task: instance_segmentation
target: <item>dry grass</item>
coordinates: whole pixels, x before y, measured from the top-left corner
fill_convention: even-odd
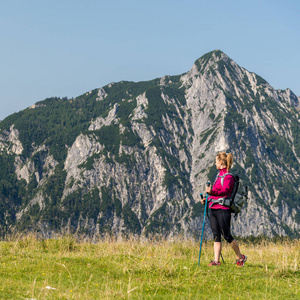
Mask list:
[[[40,239],[33,235],[27,235],[13,238],[0,242],[1,279],[0,284],[0,299],[190,299],[287,299],[291,298],[300,299],[300,275],[299,268],[300,240],[275,242],[263,240],[258,243],[240,242],[241,249],[248,257],[248,262],[244,268],[237,268],[234,263],[235,259],[234,253],[229,246],[225,245],[222,252],[226,263],[219,267],[206,267],[213,255],[213,242],[205,242],[203,246],[200,267],[198,267],[199,242],[189,241],[143,241],[134,239],[119,241],[107,239],[95,243],[82,239],[78,239],[73,236],[67,236],[46,240]]]

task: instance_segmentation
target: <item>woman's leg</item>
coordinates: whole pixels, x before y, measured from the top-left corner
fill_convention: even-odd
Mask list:
[[[214,260],[217,262],[219,262],[221,250],[221,233],[217,218],[218,212],[220,210],[215,209],[211,209],[210,219],[210,223],[214,238]]]
[[[217,263],[218,262],[220,261],[220,257],[222,245],[221,242],[214,242],[214,259]]]
[[[233,240],[230,244],[236,255],[236,259],[239,260],[243,260],[243,258],[238,245],[236,241],[237,240]]]

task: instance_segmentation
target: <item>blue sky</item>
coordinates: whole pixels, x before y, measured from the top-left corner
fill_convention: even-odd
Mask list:
[[[48,97],[75,97],[88,91],[119,80],[140,81],[149,80],[166,75],[179,75],[189,70],[196,59],[208,52],[217,49],[221,50],[243,67],[261,76],[277,89],[290,88],[296,95],[300,96],[299,72],[300,68],[300,1],[296,0],[253,0],[249,1],[217,0],[204,1],[200,0],[145,0],[83,0],[13,0],[1,1],[0,20],[0,99],[1,105],[0,120],[35,103]]]

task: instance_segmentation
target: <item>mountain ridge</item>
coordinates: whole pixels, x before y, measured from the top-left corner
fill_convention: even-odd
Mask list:
[[[191,236],[199,235],[204,209],[198,201],[199,193],[203,191],[207,178],[213,179],[216,172],[213,162],[217,151],[232,151],[236,162],[233,171],[238,173],[250,187],[250,199],[237,222],[232,225],[236,235],[298,235],[300,224],[299,174],[300,151],[299,126],[299,98],[289,90],[275,90],[261,77],[240,67],[222,51],[216,50],[199,57],[187,73],[140,82],[120,81],[88,92],[74,99],[48,98],[19,113],[10,116],[0,123],[0,157],[5,166],[0,174],[0,202],[5,212],[0,215],[0,223],[4,231],[14,227],[20,230],[34,228],[46,232],[58,231],[61,227],[93,234],[112,234],[117,236],[130,234],[171,236],[180,234]],[[277,180],[278,174],[283,178],[281,182]]]

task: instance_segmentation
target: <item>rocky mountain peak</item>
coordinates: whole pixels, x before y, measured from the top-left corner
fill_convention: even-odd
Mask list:
[[[57,231],[61,228],[82,231],[89,234],[112,234],[116,236],[133,234],[173,236],[179,234],[190,236],[199,234],[202,222],[203,208],[199,201],[199,193],[203,192],[207,179],[213,181],[216,174],[214,163],[216,153],[222,151],[232,152],[234,156],[234,173],[238,174],[249,187],[249,199],[239,219],[233,225],[235,233],[242,236],[265,234],[271,236],[279,234],[295,236],[300,229],[300,127],[299,98],[288,89],[283,91],[274,89],[261,77],[241,67],[219,49],[201,56],[187,73],[176,76],[167,76],[146,82],[132,82],[122,81],[93,90],[71,100],[55,98],[47,99],[34,106],[11,116],[0,123],[0,201],[3,208],[0,212],[0,227],[16,227],[21,230],[36,227],[45,232]]]
[[[202,74],[206,71],[207,71],[211,68],[213,68],[217,66],[218,64],[223,63],[224,64],[232,61],[225,53],[220,50],[214,50],[216,51],[212,51],[202,56],[198,59],[195,61],[194,65],[196,66],[199,73]]]

